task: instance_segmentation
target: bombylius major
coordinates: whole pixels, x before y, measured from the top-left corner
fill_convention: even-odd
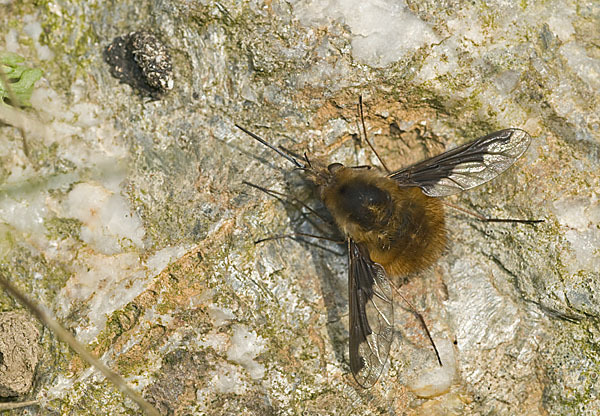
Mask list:
[[[276,148],[255,134],[236,124],[238,128],[290,161],[317,186],[319,196],[347,241],[349,262],[348,288],[349,306],[349,354],[351,371],[357,383],[365,389],[376,383],[387,361],[393,337],[393,292],[388,277],[405,275],[423,270],[432,265],[441,255],[446,243],[446,237],[443,204],[438,198],[473,188],[495,178],[513,164],[528,148],[531,137],[527,132],[514,128],[500,130],[408,167],[389,173],[363,166],[347,167],[339,163],[324,165],[305,156],[302,162],[284,148]],[[539,220],[504,220],[531,223]]]

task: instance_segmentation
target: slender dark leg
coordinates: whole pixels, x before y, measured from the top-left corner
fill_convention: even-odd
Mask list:
[[[262,242],[280,239],[286,238],[305,237],[313,238],[323,240],[329,241],[333,242],[337,244],[343,244],[347,241],[338,239],[322,236],[307,233],[298,232],[292,233],[279,235],[268,237],[255,241],[255,245]]]
[[[534,219],[536,220],[528,219],[519,219],[489,218],[470,210],[468,210],[446,201],[440,201],[445,205],[449,207],[465,213],[474,217],[479,220],[483,222],[513,223],[534,224],[546,221],[542,219]]]
[[[443,365],[441,359],[440,355],[426,324],[422,314],[418,312],[414,306],[403,296],[398,288],[390,281],[389,282],[396,292],[408,306],[411,312],[419,321],[422,327],[430,341],[431,344],[435,352],[438,361],[441,367]]]
[[[306,219],[321,232],[324,232],[319,226],[309,219],[306,213],[302,212],[301,206],[305,208],[309,211],[309,213],[314,215],[332,229],[334,226],[333,222],[322,216],[311,207],[302,201],[296,198],[277,191],[273,190],[245,181],[243,183],[261,191],[277,199],[283,203],[286,203],[299,210]],[[257,244],[268,241],[277,240],[287,238],[295,239],[302,242],[337,255],[345,255],[341,253],[303,239],[299,239],[298,237],[305,237],[329,241],[340,244],[345,243],[345,240],[341,240],[338,238],[329,237],[306,233],[298,232],[272,236],[257,240],[253,243]]]
[[[362,100],[362,96],[359,96],[359,98],[358,111],[361,122],[362,127],[365,140],[370,148],[373,152],[387,173],[390,173],[390,171],[385,163],[367,137],[367,133],[364,118]]]
[[[343,256],[347,253],[342,252],[342,253],[324,246],[299,238],[297,237],[307,237],[331,241],[340,244],[346,242],[344,241],[335,239],[321,236],[304,233],[291,233],[289,234],[285,234],[268,237],[261,239],[255,241],[254,244],[259,244],[263,242],[283,239],[288,238],[304,243],[339,256]]]
[[[286,202],[291,204],[295,203],[307,209],[311,213],[320,219],[320,220],[329,225],[333,225],[331,221],[327,219],[317,212],[311,207],[299,199],[277,191],[265,188],[255,184],[245,181],[242,182],[242,183],[255,188],[267,194],[276,198],[282,202]],[[281,199],[285,197],[287,199]]]

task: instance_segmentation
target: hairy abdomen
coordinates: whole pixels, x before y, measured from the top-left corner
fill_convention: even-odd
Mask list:
[[[382,265],[389,276],[401,276],[421,270],[431,265],[443,252],[445,245],[445,232],[443,207],[439,200],[424,195],[420,188],[402,188],[393,180],[376,171],[367,171],[341,167],[332,174],[327,183],[321,186],[321,198],[343,232],[357,243],[366,247],[372,260]]]
[[[399,188],[394,192],[395,210],[389,223],[376,238],[366,243],[369,252],[372,260],[382,265],[388,274],[392,276],[402,276],[422,270],[430,266],[441,256],[446,244],[446,233],[443,206],[438,199],[424,195],[419,188]]]

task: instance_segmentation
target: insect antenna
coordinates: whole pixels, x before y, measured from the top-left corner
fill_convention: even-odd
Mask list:
[[[388,174],[390,171],[387,166],[374,147],[371,143],[368,138],[365,124],[363,110],[362,97],[360,94],[359,96],[358,111],[360,118],[365,139],[366,142]],[[360,135],[360,130],[359,133]]]
[[[485,222],[508,223],[512,223],[535,224],[545,222],[545,219],[523,219],[501,218],[489,218],[482,215],[478,213],[461,207],[446,201],[440,200],[443,204],[449,207],[454,209],[465,213],[474,217],[480,221]]]
[[[400,291],[392,281],[388,279],[390,284],[396,292],[408,306],[411,312],[419,321],[422,327],[430,341],[431,344],[435,352],[438,361],[441,367],[443,366],[439,352],[434,342],[429,330],[421,313],[419,313],[413,305],[404,297]]]

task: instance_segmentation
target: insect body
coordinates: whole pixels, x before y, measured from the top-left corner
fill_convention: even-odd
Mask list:
[[[327,178],[327,183],[320,186],[320,196],[342,232],[356,243],[364,246],[372,261],[382,266],[388,275],[403,276],[424,269],[433,263],[441,254],[445,244],[445,234],[443,208],[441,203],[438,199],[426,196],[419,188],[414,187],[400,188],[397,182],[378,171],[361,169],[346,168],[339,164],[329,165],[330,174]]]
[[[517,128],[498,131],[424,161],[388,174],[364,167],[346,167],[337,162],[326,166],[306,159],[304,164],[247,130],[236,125],[240,129],[289,160],[306,173],[308,178],[317,185],[320,198],[345,236],[348,244],[349,270],[349,344],[350,368],[355,379],[363,388],[371,387],[378,379],[388,358],[393,332],[393,302],[392,289],[388,277],[405,275],[422,270],[433,264],[442,253],[446,241],[443,206],[437,197],[450,195],[475,187],[492,179],[507,169],[524,153],[530,142],[529,134]]]

